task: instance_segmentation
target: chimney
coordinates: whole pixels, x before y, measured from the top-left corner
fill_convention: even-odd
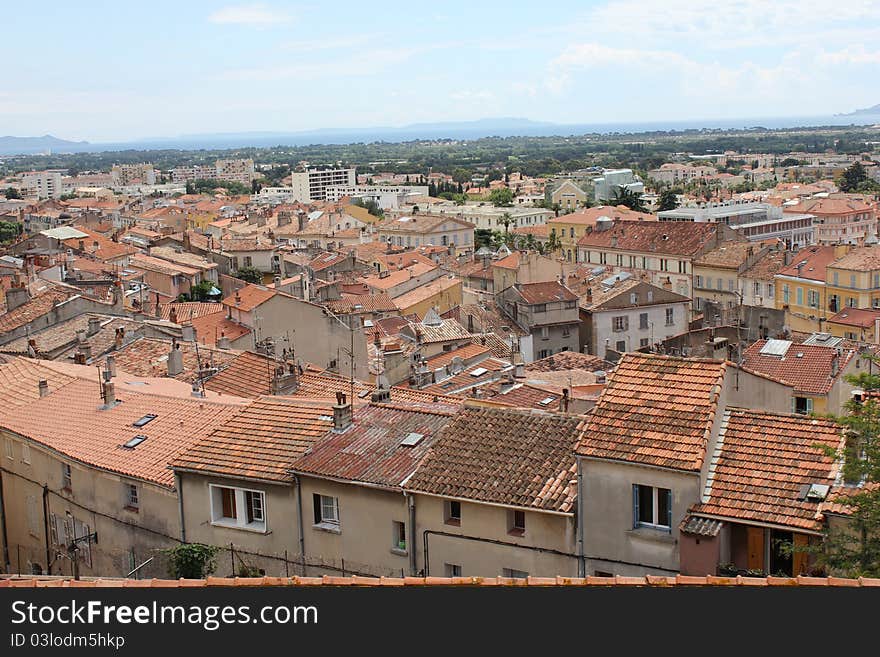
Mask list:
[[[379,388],[373,392],[371,397],[371,401],[375,403],[381,403],[390,402],[390,389],[384,388]]]
[[[30,297],[29,290],[25,285],[21,287],[13,287],[6,290],[5,294],[6,298],[7,312],[21,306],[29,301]]]
[[[467,329],[469,333],[473,333],[474,331],[474,326],[473,315],[469,314],[468,313],[467,328]]]
[[[106,362],[106,369],[112,379],[114,377],[118,374],[117,373],[115,361],[115,357],[111,355],[107,357]]]
[[[48,381],[44,379],[39,381],[38,386],[39,397],[46,397],[49,393]]]
[[[102,384],[102,395],[104,403],[100,410],[107,410],[114,407],[117,403],[115,395],[115,384],[111,381],[104,381]]]
[[[832,378],[838,377],[839,371],[839,355],[836,351],[832,358],[831,365],[831,374]]]
[[[78,350],[84,360],[83,364],[85,364],[91,359],[92,353],[91,344],[84,342],[79,345]]]
[[[516,378],[525,378],[525,367],[524,363],[515,363],[514,376]]]
[[[560,406],[559,408],[560,412],[567,413],[569,409],[570,398],[569,395],[569,389],[564,387],[563,391],[563,395],[560,401]]]
[[[114,348],[117,350],[121,349],[123,345],[125,331],[124,327],[118,327],[115,332],[114,343]]]
[[[178,324],[178,320],[176,308],[172,306],[172,307],[169,312],[169,321],[174,324]]]
[[[336,432],[345,432],[352,424],[352,413],[351,404],[346,402],[346,394],[341,392],[336,392],[337,404],[333,406],[333,422],[334,426],[333,430]]]
[[[302,211],[297,212],[297,219],[298,231],[304,230],[306,223],[306,214]]]
[[[181,339],[186,342],[196,342],[196,332],[195,328],[191,325],[182,326],[181,333]]]
[[[76,336],[77,342],[80,345],[86,342],[86,332],[84,329],[80,329],[75,332]]]
[[[281,211],[278,215],[277,226],[280,228],[290,224],[292,220],[290,212],[286,211]]]
[[[178,375],[183,372],[183,355],[175,339],[172,343],[171,351],[168,356],[167,365],[167,372],[169,377],[173,377]]]
[[[96,317],[90,317],[88,320],[87,336],[92,336],[98,333],[100,329],[101,322],[100,318]]]
[[[225,336],[225,335],[222,331],[219,338],[216,342],[216,347],[220,349],[231,349],[231,343],[229,338]]]

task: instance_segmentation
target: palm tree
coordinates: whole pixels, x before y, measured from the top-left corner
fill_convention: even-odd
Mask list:
[[[546,246],[549,253],[553,254],[560,249],[562,245],[559,237],[555,229],[551,229]]]
[[[609,200],[609,204],[616,206],[621,205],[625,206],[634,211],[641,212],[647,212],[647,209],[641,199],[639,194],[623,186],[618,186],[614,193],[614,196]]]
[[[497,222],[504,226],[504,231],[506,235],[509,231],[509,225],[514,222],[510,214],[511,213],[506,212],[502,216]]]

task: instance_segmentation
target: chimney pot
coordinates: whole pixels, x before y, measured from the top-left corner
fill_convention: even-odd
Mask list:
[[[346,395],[343,393],[337,393],[337,404],[333,406],[333,420],[335,432],[342,432],[348,429],[352,424],[352,414],[351,403],[346,401]]]
[[[46,397],[49,393],[48,381],[44,379],[39,381],[38,386],[39,397]]]
[[[172,347],[167,359],[167,371],[170,378],[178,375],[183,372],[184,367],[183,364],[183,355],[176,341],[172,343]]]
[[[100,329],[101,320],[97,317],[90,317],[88,320],[88,324],[87,335],[92,336],[98,333]]]
[[[115,377],[117,374],[116,364],[115,361],[115,357],[111,355],[107,357],[106,362],[106,367],[110,377]]]

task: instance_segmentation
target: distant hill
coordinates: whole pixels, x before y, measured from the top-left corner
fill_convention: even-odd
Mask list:
[[[48,151],[68,153],[80,152],[86,150],[90,143],[85,141],[77,142],[60,139],[50,135],[45,135],[41,137],[26,137],[4,136],[0,137],[0,155],[28,155],[44,153]]]
[[[839,114],[838,116],[864,116],[862,115],[876,116],[880,115],[880,104],[878,104],[868,108],[859,109],[852,112],[843,114]]]

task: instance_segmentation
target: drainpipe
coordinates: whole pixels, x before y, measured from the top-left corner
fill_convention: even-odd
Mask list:
[[[583,504],[584,498],[583,491],[584,487],[583,483],[582,464],[580,459],[577,459],[577,500],[576,498],[577,510],[576,518],[577,526],[577,539],[578,571],[578,577],[586,577],[585,570],[586,572],[584,553],[584,537]]]
[[[49,489],[47,484],[44,484],[42,498],[43,506],[45,541],[46,557],[46,573],[50,574],[51,558],[51,553],[49,533],[48,508],[48,501]]]
[[[2,471],[0,471],[0,540],[2,540],[3,549],[2,564],[4,571],[8,572],[10,564],[7,532],[5,510],[3,495],[3,482]]]
[[[415,500],[413,496],[404,491],[404,495],[407,502],[409,514],[409,534],[407,539],[409,548],[409,558],[410,574],[413,576],[417,575],[417,565],[416,542],[417,533],[416,532],[416,513]]]
[[[301,562],[302,574],[305,578],[306,574],[306,562],[304,536],[302,506],[302,498],[301,481],[298,475],[294,474],[293,476],[296,484],[297,494],[297,509]]]
[[[175,485],[177,489],[178,497],[178,509],[180,528],[180,537],[181,543],[186,543],[186,539],[185,518],[184,511],[183,490],[181,480],[179,473],[175,473]]]

